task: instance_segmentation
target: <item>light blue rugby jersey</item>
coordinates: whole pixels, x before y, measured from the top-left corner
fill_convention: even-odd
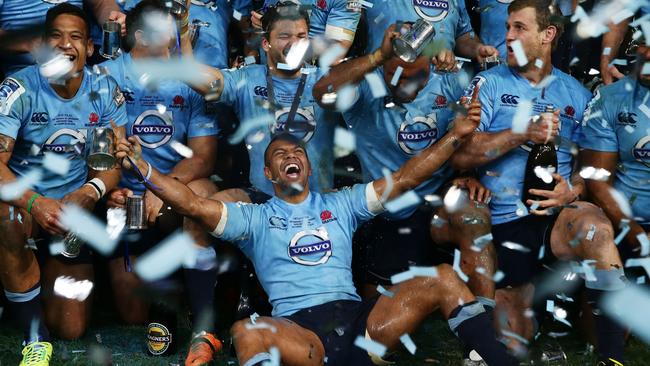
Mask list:
[[[178,81],[166,81],[159,84],[156,90],[150,92],[139,83],[140,76],[134,71],[132,57],[127,53],[114,60],[105,62],[101,65],[107,67],[110,73],[118,83],[125,97],[128,122],[126,128],[127,136],[136,136],[142,147],[142,154],[153,166],[164,174],[170,173],[177,163],[184,159],[171,145],[174,140],[186,145],[188,138],[218,135],[218,126],[214,118],[206,116],[204,99],[188,86]],[[139,194],[143,193],[145,189],[135,176],[123,173],[120,186],[128,188]]]
[[[83,5],[83,0],[0,0],[0,29],[5,30],[17,30],[44,23],[47,11],[58,4],[64,2],[68,2],[81,8]],[[0,66],[3,72],[7,76],[25,67],[36,63],[30,53],[23,53],[21,54],[4,54],[5,60]]]
[[[300,0],[301,5],[311,6],[309,30],[309,37],[312,38],[323,35],[331,39],[352,41],[354,37],[360,17],[360,13],[348,8],[348,0]],[[265,7],[278,3],[278,0],[266,0],[264,4]],[[341,29],[346,30],[346,35],[342,34]]]
[[[560,136],[567,141],[577,142],[579,135],[579,128],[587,104],[592,96],[577,80],[553,67],[551,74],[555,79],[544,89],[537,89],[526,79],[506,65],[501,65],[480,73],[474,78],[465,92],[465,96],[471,96],[476,85],[480,86],[479,99],[482,104],[481,121],[477,131],[495,133],[511,128],[514,115],[520,102],[526,100],[533,102],[533,114],[541,114],[550,103],[555,109],[561,109],[560,120]],[[521,202],[525,168],[530,147],[523,145],[516,148],[487,164],[478,168],[481,181],[493,194],[489,205],[491,211],[493,224],[500,224],[517,219],[517,202]],[[571,144],[563,143],[557,152],[559,173],[569,182],[572,169]]]
[[[355,134],[357,138],[356,152],[359,158],[363,172],[364,183],[383,178],[382,168],[387,168],[391,171],[396,171],[409,159],[435,143],[446,133],[449,122],[454,119],[454,114],[446,105],[457,100],[464,92],[458,83],[456,74],[438,74],[431,71],[428,83],[419,93],[414,101],[391,108],[385,108],[385,98],[374,98],[365,77],[358,87],[358,100],[344,115],[345,121]],[[415,190],[420,196],[434,193],[450,178],[452,171],[447,163],[433,173],[431,178],[418,186]],[[417,208],[413,207],[394,213],[390,213],[390,217],[405,218],[411,215]],[[374,74],[384,80],[383,72],[375,69]]]
[[[380,47],[386,29],[397,21],[408,22],[414,22],[422,18],[432,23],[436,31],[435,40],[442,40],[447,49],[454,50],[456,38],[472,31],[469,17],[466,10],[464,0],[372,0],[373,7],[366,9],[369,34],[368,44],[366,51],[371,52]]]
[[[40,169],[44,172],[42,178],[33,189],[45,196],[58,199],[77,189],[87,181],[88,170],[85,160],[85,149],[80,147],[81,155],[72,148],[78,142],[85,145],[89,130],[98,127],[110,127],[110,119],[120,126],[126,125],[127,119],[124,105],[124,97],[114,79],[109,76],[98,76],[85,69],[82,83],[76,95],[70,99],[62,99],[41,75],[37,65],[33,65],[19,71],[4,81],[0,86],[0,100],[2,104],[0,111],[0,133],[17,140],[8,166],[19,178],[34,169]],[[70,160],[70,169],[64,177],[43,168],[44,152],[61,154]],[[34,154],[34,146],[40,149],[39,154]]]
[[[382,209],[368,201],[366,189],[374,189],[371,185],[361,184],[332,193],[320,194],[312,191],[304,201],[298,204],[291,204],[275,197],[263,204],[225,203],[226,212],[215,232],[222,239],[235,242],[253,263],[256,272],[273,308],[272,316],[287,316],[306,308],[337,300],[351,300],[360,301],[352,280],[351,264],[352,256],[352,238],[355,230],[363,222],[370,219]],[[224,224],[222,235],[219,227]]]
[[[298,88],[300,77],[294,79],[272,78],[275,97],[275,101],[280,107],[274,114],[262,105],[268,100],[268,93],[266,77],[267,67],[260,65],[249,65],[238,69],[223,70],[224,86],[220,101],[228,105],[232,106],[240,122],[240,129],[252,128],[246,137],[250,163],[250,184],[270,195],[274,194],[272,185],[264,175],[264,152],[274,134],[286,132],[285,125],[294,96]],[[312,94],[313,87],[322,74],[317,67],[308,67],[302,70],[308,73],[306,83],[294,121],[299,123],[304,130],[292,132],[304,142],[311,162],[312,174],[309,180],[311,189],[316,192],[332,188],[333,184],[333,136],[336,123],[335,112],[325,110],[318,105]]]
[[[193,48],[193,53],[195,57],[199,62],[219,68],[223,68],[228,66],[228,56],[227,39],[229,23],[233,13],[233,8],[244,15],[250,15],[250,5],[243,1],[233,1],[232,5],[226,0],[192,0],[189,19],[190,23],[196,22],[202,24],[199,28],[196,43]],[[124,11],[128,11],[140,2],[140,0],[126,0],[121,6]]]
[[[616,171],[612,172],[615,176],[613,186],[627,197],[631,204],[634,216],[641,218],[639,222],[645,224],[650,223],[650,117],[647,113],[650,102],[647,101],[650,89],[642,85],[634,78],[628,76],[612,84],[601,87],[591,102],[581,130],[580,143],[581,148],[603,152],[618,152],[618,165]]]
[[[506,33],[506,24],[508,16],[508,7],[514,0],[477,0],[480,13],[481,22],[480,39],[485,44],[493,46],[499,51],[500,58],[504,60],[507,58],[507,51],[505,43]],[[556,1],[563,15],[567,16],[572,13],[571,5],[571,1],[565,0]]]

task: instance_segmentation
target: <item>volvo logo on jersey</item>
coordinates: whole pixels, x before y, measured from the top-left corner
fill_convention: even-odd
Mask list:
[[[449,0],[413,0],[414,9],[418,15],[422,18],[430,22],[438,22],[442,20],[446,17],[449,12]]]
[[[633,155],[635,159],[646,166],[650,167],[650,134],[640,139],[635,145],[633,149]]]
[[[293,261],[301,265],[312,266],[323,264],[327,262],[332,255],[332,243],[330,242],[328,233],[324,227],[313,230],[304,230],[295,234],[291,240],[288,249],[288,255]]]
[[[42,146],[42,151],[47,152],[52,152],[62,154],[69,152],[75,153],[69,158],[71,159],[80,154],[84,151],[87,131],[85,130],[77,130],[64,128],[59,130],[58,130],[48,138]]]
[[[407,154],[415,154],[431,146],[433,142],[435,142],[438,136],[438,130],[435,118],[435,114],[432,114],[428,117],[419,116],[413,118],[411,122],[403,122],[400,126],[397,136],[397,141],[400,148]]]
[[[131,129],[131,134],[135,136],[142,146],[147,148],[154,149],[163,145],[170,141],[173,135],[174,131],[172,115],[170,111],[166,111],[162,114],[157,110],[147,110],[137,117]]]
[[[309,142],[315,132],[316,124],[314,117],[314,109],[312,105],[304,108],[298,108],[294,117],[293,122],[287,125],[286,121],[289,115],[290,107],[285,107],[276,111],[275,114],[275,122],[270,127],[272,135],[288,132],[300,139],[305,143]]]

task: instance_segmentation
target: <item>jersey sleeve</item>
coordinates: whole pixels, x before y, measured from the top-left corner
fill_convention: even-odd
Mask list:
[[[215,229],[212,234],[218,238],[236,243],[240,248],[244,247],[250,240],[253,234],[254,227],[265,227],[257,224],[255,211],[262,206],[252,204],[248,204],[240,202],[232,203],[223,202],[223,208],[221,220]]]
[[[325,34],[326,38],[341,41],[346,41],[353,42],[360,17],[360,13],[347,8],[348,0],[335,0],[331,6],[327,15],[325,30]]]
[[[230,106],[232,106],[236,103],[237,99],[237,93],[239,88],[245,85],[246,80],[244,72],[243,73],[244,67],[239,69],[223,69],[221,70],[223,77],[223,90],[220,97],[219,101]]]
[[[21,81],[15,78],[8,77],[0,85],[0,134],[16,139],[23,122],[27,117],[28,112],[26,104],[27,97],[25,94],[27,90]]]
[[[108,76],[104,79],[107,81],[109,93],[103,94],[109,96],[111,100],[105,101],[103,113],[100,122],[104,125],[109,125],[111,120],[114,121],[117,126],[123,126],[128,123],[128,119],[125,104],[125,97],[117,83],[113,77]]]
[[[347,187],[338,191],[334,194],[339,195],[341,202],[347,209],[353,220],[353,227],[357,227],[359,224],[372,218],[378,214],[384,211],[384,209],[379,200],[374,189],[372,182],[365,184],[357,184],[352,187]]]
[[[465,1],[458,1],[459,20],[456,27],[455,39],[467,33],[473,32],[473,30],[469,16],[466,8]]]
[[[189,95],[191,112],[190,113],[190,123],[188,127],[188,138],[217,135],[219,131],[217,123],[213,117],[206,115],[206,108],[204,98],[194,91],[190,89]]]
[[[469,85],[465,90],[463,97],[471,98],[474,92],[475,88],[479,88],[478,100],[481,102],[481,120],[477,129],[477,131],[484,132],[488,131],[492,120],[493,112],[493,102],[496,97],[495,89],[492,82],[488,82],[485,76],[479,74],[473,78]]]
[[[616,133],[612,126],[614,122],[611,115],[609,114],[601,96],[600,91],[597,91],[595,96],[590,102],[585,113],[581,128],[578,142],[581,148],[604,152],[618,152],[618,141]]]

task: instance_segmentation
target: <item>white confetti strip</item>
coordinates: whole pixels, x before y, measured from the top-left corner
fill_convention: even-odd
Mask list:
[[[89,212],[77,206],[71,205],[67,205],[63,208],[60,220],[61,224],[75,234],[79,238],[95,249],[101,254],[105,256],[112,254],[118,242],[117,238],[111,238],[106,230],[106,226]]]
[[[621,193],[617,190],[611,187],[610,186],[609,191],[609,192],[612,197],[616,202],[623,214],[629,217],[633,216],[631,208],[628,199]]]
[[[41,180],[42,176],[41,170],[37,169],[32,169],[24,175],[20,177],[16,180],[10,183],[2,185],[0,188],[0,199],[3,201],[11,201],[18,198],[23,195],[24,192],[32,188]]]
[[[366,338],[362,336],[358,336],[355,340],[354,345],[360,348],[365,350],[370,353],[376,355],[381,358],[385,355],[387,348],[386,346],[378,342]]]
[[[232,14],[234,19],[238,21],[240,21],[242,17],[242,14],[236,10],[233,10],[233,14]]]
[[[259,314],[255,312],[254,313],[250,315],[250,318],[251,324],[256,324],[256,321],[258,317],[259,319]]]
[[[303,38],[298,41],[292,44],[290,49],[285,58],[286,63],[290,70],[295,70],[304,62],[304,58],[310,44],[308,39]],[[278,66],[279,69],[279,63]]]
[[[625,263],[625,267],[634,267],[638,266],[643,267],[648,275],[650,276],[650,258],[630,258],[632,259],[628,259]]]
[[[170,143],[170,147],[174,150],[180,155],[185,158],[192,158],[193,156],[193,150],[187,146],[175,140],[174,140]]]
[[[531,112],[533,109],[533,103],[528,100],[521,100],[518,104],[512,122],[512,132],[516,134],[522,134],[526,132],[531,119]]]
[[[356,138],[355,134],[348,130],[337,126],[334,132],[334,153],[335,157],[339,157],[346,156],[356,150]]]
[[[271,359],[262,363],[262,366],[280,366],[280,359],[281,361],[280,353],[279,349],[276,347],[271,347],[269,351],[269,353],[271,357]]]
[[[641,246],[641,252],[639,256],[644,257],[650,254],[650,240],[647,235],[646,233],[641,233],[636,236],[636,237]]]
[[[536,59],[535,62],[535,67],[539,69],[541,69],[542,68],[544,64],[543,60],[539,59]]]
[[[589,231],[588,231],[586,236],[586,240],[591,241],[592,241],[596,231],[596,226],[593,224],[591,224]]]
[[[421,202],[421,198],[412,190],[410,190],[405,193],[394,199],[385,203],[384,206],[389,212],[397,212],[413,206],[417,205]]]
[[[502,270],[497,270],[497,271],[494,275],[492,279],[493,279],[493,281],[497,283],[501,281],[505,276],[504,272],[500,271]]]
[[[267,329],[271,331],[272,333],[276,333],[278,329],[274,326],[264,322],[258,322],[254,324],[252,324],[248,323],[244,325],[247,330],[258,329]]]
[[[611,51],[611,47],[607,47],[603,48],[603,50],[602,55],[606,56],[610,55]]]
[[[607,181],[612,173],[605,169],[601,168],[596,168],[591,166],[587,166],[582,168],[579,174],[584,179],[589,179],[599,181]]]
[[[464,206],[465,202],[463,191],[460,187],[454,185],[449,188],[443,199],[443,202],[446,210],[450,213],[454,213],[463,206]]]
[[[79,301],[84,301],[89,295],[93,287],[93,283],[88,280],[76,281],[74,278],[66,276],[60,276],[56,278],[53,288],[54,293],[59,296],[64,297],[68,299],[73,299]]]
[[[383,79],[378,75],[374,73],[367,73],[364,77],[368,85],[372,95],[374,99],[383,97],[387,95],[387,91],[385,87]]]
[[[549,74],[537,84],[535,86],[536,89],[543,89],[548,87],[557,77],[551,74]]]
[[[244,59],[244,64],[247,65],[251,65],[256,63],[256,58],[253,56],[246,56]]]
[[[228,138],[228,142],[233,145],[239,143],[247,136],[258,130],[267,129],[269,125],[275,123],[274,117],[269,113],[264,113],[253,118],[245,120],[241,122],[239,128]]]
[[[190,263],[195,259],[196,247],[192,238],[187,234],[183,232],[176,232],[148,251],[139,259],[135,266],[135,271],[144,281],[153,281],[164,278],[178,269],[181,265]]]
[[[436,268],[434,267],[415,266],[411,266],[409,270],[414,277],[438,277],[438,273]]]
[[[391,276],[391,283],[393,284],[397,284],[414,278],[414,275],[410,269],[409,270],[402,272],[396,274]]]
[[[492,233],[488,233],[486,234],[478,237],[474,239],[471,249],[477,252],[479,252],[483,250],[486,245],[490,243],[493,239],[493,237]]]
[[[650,343],[650,313],[647,311],[640,311],[640,309],[650,309],[650,291],[646,288],[639,286],[629,286],[624,289],[619,291],[608,291],[604,296],[601,309],[605,312],[619,321],[623,325],[630,328],[633,332],[647,343]]]
[[[415,344],[409,335],[410,334],[405,333],[399,338],[401,342],[409,352],[413,355],[415,354],[417,348]]]
[[[465,282],[467,282],[469,278],[466,274],[464,274],[460,266],[461,260],[461,252],[457,249],[454,250],[453,268],[461,279]]]
[[[513,242],[509,241],[506,241],[501,244],[501,245],[506,248],[517,251],[524,252],[530,252],[530,249],[518,243]]]
[[[336,60],[345,55],[346,51],[340,44],[336,43],[329,47],[324,53],[320,55],[319,60],[319,66],[324,73]]]
[[[644,75],[650,74],[650,62],[645,62],[641,70],[641,74]]]
[[[400,66],[398,66],[395,71],[392,78],[391,79],[390,84],[394,86],[396,86],[400,78],[403,71],[403,68]]]
[[[377,285],[377,290],[381,295],[386,296],[390,298],[393,298],[395,293],[386,289],[382,286],[381,285]]]
[[[534,170],[535,175],[539,178],[545,183],[550,184],[553,180],[552,173],[554,173],[554,169],[551,169],[545,168],[541,166],[536,166],[535,165]]]
[[[523,48],[523,46],[520,40],[516,40],[510,43],[510,45],[514,53],[517,62],[519,66],[524,66],[528,64],[528,59]]]
[[[520,335],[511,331],[509,331],[506,329],[501,329],[501,333],[506,336],[511,338],[515,339],[520,342],[527,345],[529,343],[527,339],[526,339]]]
[[[357,87],[352,85],[346,85],[337,90],[336,109],[341,112],[345,112],[346,111],[353,106],[357,99]]]
[[[393,188],[393,184],[392,173],[388,168],[384,167],[383,169],[382,167],[382,173],[384,177],[386,185],[383,193],[381,198],[381,202],[386,202],[391,193]]]

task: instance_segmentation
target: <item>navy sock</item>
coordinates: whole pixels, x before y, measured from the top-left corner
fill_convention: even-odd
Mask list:
[[[197,333],[203,331],[214,333],[214,289],[217,279],[217,272],[216,255],[212,247],[200,249],[196,265],[191,268],[184,268],[185,289],[187,293],[192,316],[193,329]]]
[[[494,299],[490,299],[485,297],[480,296],[476,296],[477,301],[482,304],[486,314],[487,314],[490,324],[494,324],[494,309],[496,304]],[[474,349],[463,342],[463,355],[465,359],[470,359],[470,353]]]
[[[588,301],[592,308],[592,313],[594,318],[598,347],[597,351],[601,360],[605,361],[610,358],[620,362],[624,362],[624,355],[625,329],[616,322],[610,317],[603,313],[599,308],[600,299],[607,291],[586,288],[586,293]]]
[[[12,292],[5,290],[5,295],[8,300],[8,307],[16,323],[24,333],[24,338],[25,344],[37,341],[50,341],[49,333],[45,325],[42,320],[41,290],[40,283],[36,283],[33,287],[26,291],[21,293]]]
[[[518,365],[518,360],[508,353],[506,347],[496,339],[496,334],[488,316],[480,303],[476,302],[473,302],[460,306],[453,310],[448,320],[451,330],[470,348],[476,351],[484,360],[489,365]]]

